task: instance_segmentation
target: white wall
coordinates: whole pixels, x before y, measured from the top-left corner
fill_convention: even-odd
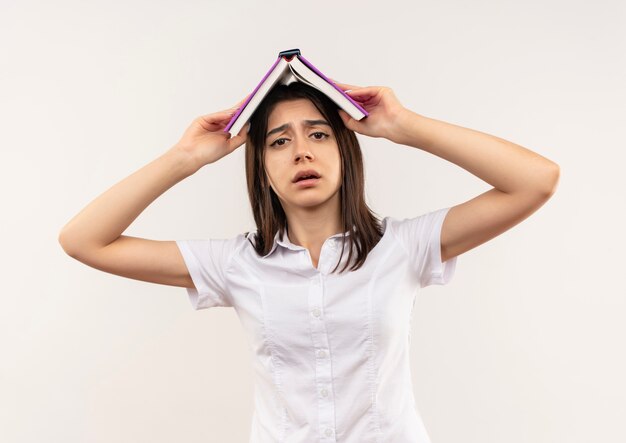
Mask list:
[[[184,289],[130,280],[90,268],[66,255],[56,240],[61,227],[91,200],[173,146],[194,117],[230,107],[252,90],[280,51],[296,47],[330,77],[347,84],[391,86],[405,106],[424,115],[503,137],[537,152],[561,165],[560,186],[551,200],[530,218],[495,239],[459,257],[455,279],[447,287],[432,286],[420,293],[414,310],[412,348],[414,387],[418,406],[434,443],[626,442],[622,420],[626,414],[625,293],[619,277],[623,273],[626,87],[624,3],[619,1],[530,0],[526,1],[351,2],[305,3],[286,1],[240,2],[176,1],[1,1],[0,6],[0,113],[2,161],[0,180],[3,243],[0,262],[4,282],[0,308],[0,440],[4,442],[247,442],[252,412],[253,384],[247,345],[234,309],[192,310]],[[254,228],[245,187],[243,148],[176,185],[146,209],[124,234],[163,240],[231,236]],[[467,201],[491,186],[455,165],[418,149],[360,136],[365,157],[368,202],[378,214],[407,217]]]

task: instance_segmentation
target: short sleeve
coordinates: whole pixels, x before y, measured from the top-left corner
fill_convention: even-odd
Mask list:
[[[443,223],[450,208],[444,208],[412,218],[400,219],[392,219],[393,229],[396,236],[408,254],[411,266],[419,282],[421,288],[431,285],[445,285],[450,282],[455,272],[457,258],[456,256],[442,263],[441,258],[441,232]]]
[[[197,310],[215,307],[233,307],[228,291],[225,277],[227,269],[238,244],[239,237],[229,239],[199,239],[177,240],[176,243],[181,253],[194,284],[196,288],[186,288],[192,307]]]

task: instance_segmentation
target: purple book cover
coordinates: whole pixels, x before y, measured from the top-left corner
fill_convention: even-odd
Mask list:
[[[274,63],[268,71],[263,78],[255,88],[246,101],[238,110],[233,116],[223,131],[225,132],[229,132],[229,130],[243,110],[255,95],[258,90],[279,62],[280,58],[279,56]],[[236,133],[232,135],[237,135]]]
[[[302,62],[320,77],[332,86],[352,103],[367,116],[370,114],[367,111],[342,90],[331,80],[322,73],[310,62],[300,55],[296,55]],[[237,111],[233,116],[223,131],[228,132],[244,109],[255,95],[258,90],[266,80],[279,62],[282,57],[278,57],[277,59],[262,79],[255,88],[246,101]],[[286,56],[283,57],[287,60]]]

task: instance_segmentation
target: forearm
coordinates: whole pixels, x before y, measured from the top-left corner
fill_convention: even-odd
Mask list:
[[[197,168],[189,156],[174,147],[162,155],[113,186],[91,202],[62,228],[59,237],[59,241],[66,252],[72,253],[89,249],[103,247],[116,240],[138,216],[158,197],[174,185],[195,172]]]
[[[559,166],[550,160],[534,152],[516,144],[495,136],[423,116],[407,110],[398,120],[398,124],[394,132],[393,141],[397,143],[418,148],[454,163],[501,191],[511,194],[518,192],[538,192],[544,194],[551,194],[558,183]]]

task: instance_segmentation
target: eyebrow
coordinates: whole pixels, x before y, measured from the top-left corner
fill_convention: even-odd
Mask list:
[[[324,120],[319,119],[317,120],[304,120],[302,121],[303,125],[309,127],[317,125],[326,125],[330,127],[329,123],[328,122]],[[280,132],[286,129],[291,127],[291,123],[286,123],[269,131],[266,135],[266,138],[275,133]]]

